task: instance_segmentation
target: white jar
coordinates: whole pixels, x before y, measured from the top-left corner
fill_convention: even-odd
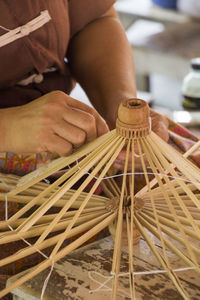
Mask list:
[[[183,81],[182,88],[183,102],[183,106],[188,109],[196,109],[200,110],[200,58],[195,58],[191,60],[191,67],[190,71],[185,77]]]

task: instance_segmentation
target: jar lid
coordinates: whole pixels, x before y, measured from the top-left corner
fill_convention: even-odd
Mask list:
[[[192,69],[196,70],[200,70],[200,57],[198,57],[191,60],[191,65]]]

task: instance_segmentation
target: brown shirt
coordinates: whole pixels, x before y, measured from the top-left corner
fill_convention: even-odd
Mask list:
[[[115,0],[19,0],[0,0],[0,25],[11,30],[24,25],[39,16],[41,11],[47,10],[52,19],[36,30],[32,31],[31,33],[1,47],[0,48],[0,107],[7,107],[26,103],[50,91],[57,89],[63,90],[64,92],[69,93],[72,87],[72,80],[69,67],[64,60],[70,40],[76,33],[83,29],[86,25],[102,15],[110,8]],[[43,73],[48,67],[55,67],[58,71],[45,74],[43,82],[38,84],[32,83],[25,87],[21,87],[17,83],[33,73]],[[0,28],[0,37],[7,33],[5,29]]]

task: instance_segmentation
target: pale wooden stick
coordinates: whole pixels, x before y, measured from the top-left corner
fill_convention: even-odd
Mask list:
[[[163,155],[162,157],[158,150],[149,138],[149,142],[151,145],[153,150],[157,155],[162,163],[168,170],[176,179],[176,181],[177,181],[179,177],[176,171],[172,168],[171,167],[167,160],[166,160]],[[180,180],[178,182],[181,187],[182,187],[185,192],[195,204],[200,210],[200,203],[198,199],[197,199],[195,195],[188,187],[185,183],[185,182],[181,180],[181,177]],[[185,213],[184,207],[183,205],[183,210]],[[191,179],[190,176],[187,178]],[[179,199],[180,201],[180,196]],[[200,188],[200,185],[199,186]],[[182,201],[181,202],[182,204]]]
[[[45,215],[40,218],[41,219],[36,222],[36,225],[48,223],[49,222],[55,218],[57,214],[48,214],[50,215]],[[65,219],[69,218],[75,215],[75,211],[67,211],[63,216],[62,220]],[[0,229],[4,230],[8,229],[8,225],[7,221],[1,221],[0,224]],[[22,219],[18,219],[14,225],[13,228],[17,227],[21,224],[23,223],[26,218],[20,218]],[[90,210],[92,209],[88,208],[86,210],[85,208],[85,213],[90,212],[92,211]],[[4,234],[3,232],[2,236]],[[104,208],[106,207],[101,207]]]
[[[118,251],[118,259],[116,263],[115,268],[114,276],[112,284],[112,291],[111,300],[116,300],[117,298],[117,291],[119,275],[120,271],[121,255],[122,239],[122,231],[118,234],[120,234],[119,246]]]
[[[190,222],[186,217],[178,216],[176,217],[179,219],[179,223],[180,222],[184,225],[191,226]],[[158,211],[158,213],[159,215],[167,218],[174,221],[174,218],[171,213],[161,212],[163,211]],[[145,209],[145,211],[152,212],[152,209],[146,208],[146,206],[144,210],[143,208],[143,212]],[[200,221],[197,221],[197,227],[198,225],[200,229]]]
[[[172,281],[179,292],[185,300],[188,300],[189,298],[188,294],[185,291],[182,287],[179,280],[178,281],[177,277],[171,269],[168,269],[168,268],[163,258],[158,251],[155,246],[152,242],[147,234],[141,225],[138,219],[137,220],[138,216],[136,216],[135,221],[137,227],[141,234],[148,244],[150,248],[164,269],[165,270],[166,270],[168,275]]]
[[[182,227],[182,226],[177,217],[177,213],[173,206],[167,193],[163,190],[163,194],[166,201],[180,229],[180,231],[185,241],[185,244],[191,257],[194,262],[197,263],[196,257],[192,249],[189,241],[188,240],[184,230]],[[149,147],[148,148],[147,140],[146,138],[146,141],[142,141],[142,143],[146,151],[150,151],[148,152],[151,153],[152,161],[150,157],[150,159],[149,162],[154,173],[156,173],[156,170],[152,160],[154,160],[155,163],[161,174],[163,174],[163,169],[154,153],[156,153],[154,147],[153,150],[152,150],[149,144]],[[181,200],[175,189],[173,185],[171,185],[170,180],[169,181],[168,177],[164,177],[164,179],[168,185],[169,187],[170,185],[172,192],[173,190],[174,195],[180,203]],[[161,187],[162,189],[163,185],[162,180],[160,180],[159,176],[156,176],[159,184]],[[192,219],[192,218],[188,210],[184,206],[187,216],[188,216]],[[162,159],[160,152],[158,158]],[[192,224],[195,225],[193,220],[191,220],[189,221],[192,221]],[[199,229],[196,225],[195,228],[195,229]],[[146,155],[149,156],[149,154]]]
[[[43,214],[47,212],[49,208],[61,198],[86,172],[90,170],[92,166],[96,163],[107,153],[108,149],[112,148],[113,144],[115,144],[120,138],[118,137],[115,139],[106,147],[96,155],[86,164],[84,164],[83,168],[79,169],[67,182],[62,185],[60,189],[53,194],[47,201],[34,212],[26,222],[20,226],[19,231],[25,231],[29,229]],[[67,204],[61,211],[63,212],[64,208],[66,209],[66,210],[70,208],[71,205],[74,201],[74,195]],[[76,195],[78,195],[78,193],[76,190]],[[61,213],[60,211],[59,215],[59,217]],[[81,192],[79,188],[78,191],[80,191]]]
[[[32,200],[32,197],[30,196],[26,196],[18,195],[16,196],[9,196],[7,199],[8,202],[13,202],[18,203],[25,204]],[[63,197],[54,204],[53,207],[63,207],[66,203],[66,201],[69,201],[72,196],[72,194],[67,195],[67,192]],[[91,198],[91,202],[87,204],[89,205],[87,206],[93,207],[97,207],[103,205],[105,205],[106,201],[105,202],[104,198],[102,202],[101,199],[100,199],[93,197],[94,195]],[[78,197],[73,206],[73,208],[78,208],[86,195],[85,193],[83,198],[83,194]],[[40,205],[44,203],[44,202],[47,198],[46,197],[38,200],[37,205]],[[0,194],[0,199],[1,201],[5,201],[5,196],[7,196],[6,192],[5,194],[3,193],[4,194]],[[109,199],[109,198],[105,198],[107,201],[108,203]]]
[[[130,223],[129,220],[129,215],[127,214],[126,213],[127,233],[128,242],[129,254],[129,277],[130,289],[131,299],[134,300],[136,296],[135,295],[135,281],[134,274],[133,255],[133,228],[135,227],[134,222],[134,182],[135,162],[135,155],[134,157],[135,149],[135,144],[134,140],[132,140],[131,147],[131,175],[129,178],[129,186],[131,201],[130,210]]]
[[[167,204],[163,203],[157,203],[155,204],[156,208],[161,209],[166,209],[166,210],[168,209],[169,211],[169,208]],[[191,207],[187,206],[187,208],[191,214],[192,216],[192,213],[196,213],[196,215],[200,214],[200,211],[195,207]],[[182,212],[182,209],[176,201],[176,203],[175,205],[173,201],[170,202],[172,202],[174,207],[176,211],[178,211]],[[147,206],[147,207],[152,205],[150,203],[145,205]],[[186,205],[185,201],[184,204]]]
[[[200,142],[198,142],[192,146],[188,151],[183,154],[184,157],[187,158],[189,156],[195,151],[199,148]],[[146,186],[144,186],[138,193],[136,196],[138,197],[142,197],[148,190],[148,187]],[[153,178],[150,184],[151,188],[157,184],[157,181],[155,177],[154,180]]]
[[[106,186],[105,182],[102,181],[100,184],[100,186],[102,189],[106,196],[106,197],[110,198],[114,198],[114,195],[112,191],[111,193],[111,190]]]
[[[189,211],[174,187],[171,183],[168,177],[164,177],[165,182],[167,183],[170,188],[171,186],[171,190],[176,198],[183,211],[190,221],[195,231],[196,229],[199,235],[200,233],[200,231],[195,221],[192,217]],[[176,172],[173,168],[170,167],[170,165],[164,157],[158,152],[156,146],[155,148],[153,144],[150,139],[149,142],[152,147],[152,150],[151,150],[155,159],[158,160],[156,159],[154,153],[156,153],[163,165],[171,172],[174,177],[176,177],[178,176]],[[187,186],[183,181],[179,181],[179,185],[184,189],[187,194],[195,204],[196,206],[200,208],[199,202],[197,198],[196,199],[195,194],[190,191]],[[162,167],[161,169],[161,173],[163,171]]]
[[[59,239],[61,235],[62,234],[59,234],[55,236],[47,239],[39,245],[38,245],[36,249],[35,245],[28,246],[10,256],[0,260],[0,267],[4,266],[8,264],[16,261],[37,252],[47,248],[55,244]],[[77,235],[82,233],[95,225],[100,221],[101,221],[112,214],[109,212],[89,221],[78,226],[72,229],[67,237],[68,238],[70,238]]]
[[[49,233],[52,227],[58,221],[60,217],[71,205],[78,195],[87,185],[90,181],[92,176],[93,177],[96,174],[101,167],[101,166],[98,165],[98,167],[96,167],[88,177],[81,185],[76,191],[74,195],[71,198],[69,203],[64,206],[62,210],[58,213],[56,217],[53,221],[48,229],[48,231],[44,232],[44,233],[40,238],[37,243],[40,243],[43,238]],[[113,150],[113,148],[112,147],[106,158],[105,160],[112,155],[113,151],[115,150],[119,147],[119,150],[116,151],[120,151],[121,147],[123,147],[124,142],[120,139],[117,139],[117,141],[116,145]],[[90,197],[94,191],[99,184],[99,183],[101,180],[101,178],[100,178],[96,181],[98,181],[98,185],[95,183],[93,187],[90,192]],[[87,194],[87,201],[89,200],[88,197],[89,194]],[[118,145],[121,144],[120,146]],[[83,207],[82,205],[81,208]],[[84,204],[85,206],[85,203]]]
[[[178,182],[175,179],[171,180],[171,178],[169,178],[171,183],[174,187],[176,190],[178,194],[185,194],[185,192],[182,187],[180,187]],[[155,188],[151,191],[155,194],[156,198],[162,196],[162,193],[160,187],[157,187]],[[172,192],[169,188],[167,184],[165,182],[163,185],[163,189],[167,192],[169,196],[174,196]],[[197,191],[196,187],[192,184],[187,184],[186,182],[187,187],[193,192],[195,192]],[[142,198],[145,199],[148,197],[148,193],[145,194],[147,195],[143,195]],[[160,176],[160,174],[157,174],[161,177],[159,178],[164,178]]]
[[[196,206],[192,200],[186,195],[180,195],[180,196],[182,200],[186,205],[188,207],[192,207],[196,209],[197,210],[199,209],[197,208],[196,207]],[[164,203],[163,202],[163,197],[156,197],[156,204]],[[172,203],[176,205],[177,205],[177,201],[175,197],[170,197]],[[145,203],[150,203],[150,199],[146,198],[145,199]],[[196,194],[197,199],[200,200],[200,195],[198,195]]]
[[[115,189],[116,196],[119,196],[121,192],[119,187],[114,178],[109,178],[109,180],[113,186],[113,192]],[[114,176],[110,174],[112,173],[108,171],[108,176]]]
[[[135,284],[134,275],[133,258],[133,238],[131,236],[131,225],[130,223],[128,214],[126,214],[126,218],[127,234],[128,243],[129,253],[129,278],[130,290],[131,300],[134,300],[135,298]]]
[[[71,229],[76,221],[79,217],[85,207],[85,206],[90,199],[91,196],[96,189],[99,185],[103,177],[104,177],[108,170],[112,165],[118,155],[122,149],[124,145],[124,141],[120,139],[116,145],[115,147],[112,147],[112,151],[107,153],[107,155],[102,159],[101,163],[99,163],[93,171],[95,172],[99,172],[99,170],[103,168],[101,167],[107,162],[106,166],[104,168],[101,172],[98,179],[96,181],[85,199],[81,205],[79,209],[76,213],[71,223],[71,224],[68,225],[64,233],[63,234],[63,239],[60,239],[60,240],[56,246],[52,253],[52,255],[57,252],[59,248],[62,244],[65,238],[65,236]],[[87,184],[87,178],[85,181],[85,184]],[[91,174],[91,178],[93,176],[92,172]],[[109,158],[109,162],[108,160]]]
[[[100,147],[95,150],[91,153],[79,163],[79,166],[78,165],[77,165],[73,167],[67,172],[53,183],[50,185],[30,202],[16,213],[10,218],[9,219],[9,223],[12,227],[12,222],[13,222],[20,217],[36,204],[37,204],[38,199],[40,199],[46,196],[47,195],[62,183],[68,178],[76,171],[81,167],[85,168],[85,164],[87,166],[88,161],[90,161],[103,146],[111,144],[110,143],[110,139],[109,139]],[[7,194],[9,195],[15,195],[20,192],[21,192],[21,185],[20,188],[15,189],[15,192],[12,191]],[[23,186],[23,191],[27,186],[27,188],[31,185],[29,181],[28,184],[26,182]],[[114,136],[113,134],[112,141],[115,140],[115,134]],[[45,178],[45,176],[43,173],[43,177]],[[48,164],[47,167],[49,166]],[[34,179],[33,182],[34,184]]]
[[[175,229],[177,231],[179,231],[179,229],[176,223],[165,219],[161,219],[161,217],[159,217],[159,221],[162,225],[163,224],[167,226],[160,225],[163,232],[164,232],[173,238],[173,239],[178,241],[184,245],[185,245],[185,240],[178,235],[177,236],[177,232],[174,233],[171,229]],[[149,213],[148,215],[142,212],[141,211],[139,215],[143,217],[146,221],[156,227],[156,224],[153,213],[150,217]],[[185,227],[185,231],[189,236],[194,238],[200,240],[200,237],[196,236],[193,231],[186,228]],[[191,246],[196,253],[200,255],[200,249],[192,245]],[[169,227],[170,229],[168,229]]]
[[[172,242],[170,241],[165,237],[164,238],[165,242],[168,248],[173,252],[189,266],[193,268],[199,273],[200,273],[200,269],[198,263],[197,264],[186,256],[185,254],[178,249],[178,247],[174,246]],[[148,222],[140,215],[137,216],[137,217],[141,224],[150,231],[153,235],[159,239],[159,235],[156,229],[152,227],[152,225]]]
[[[186,150],[188,151],[183,154],[184,157],[188,157],[189,156],[199,148],[200,148],[200,141],[199,141],[197,142],[193,145],[193,146],[188,149],[190,150]]]
[[[149,180],[147,174],[146,174],[147,172],[143,156],[142,155],[142,150],[141,146],[142,143],[143,149],[143,151],[146,155],[146,157],[152,169],[153,163],[151,157],[148,150],[145,146],[141,139],[141,144],[140,143],[139,139],[138,141],[137,139],[137,144],[140,155],[140,157],[144,174],[150,197],[154,215],[156,222],[159,238],[161,242],[164,257],[167,267],[167,268],[171,269],[170,263],[168,257],[164,240],[161,228],[159,221],[155,204],[154,198],[151,192],[151,188]]]
[[[109,225],[114,219],[116,216],[116,212],[106,218],[99,224],[95,226],[88,231],[83,235],[73,242],[61,250],[53,258],[46,260],[43,262],[39,264],[27,274],[17,280],[12,284],[11,285],[0,292],[0,297],[3,297],[14,289],[21,285],[25,282],[34,277],[41,272],[50,266],[51,266],[52,262],[55,262],[62,258],[68,254],[72,251],[80,246],[85,242]]]
[[[117,222],[114,247],[113,259],[112,268],[112,272],[115,273],[117,264],[117,260],[119,259],[119,251],[121,251],[120,247],[122,231],[123,217],[123,206],[125,189],[128,164],[129,155],[130,149],[130,141],[129,139],[128,144],[126,150],[126,155],[124,168],[124,172],[122,182],[122,186],[120,198],[118,214],[118,218]],[[115,283],[114,287],[116,288],[116,280]]]
[[[29,231],[20,233],[13,231],[5,232],[3,236],[1,236],[0,241],[0,245],[20,240],[32,238],[41,235],[44,231],[49,225],[48,223],[44,225],[43,224],[34,226]],[[106,213],[106,210],[102,210],[97,212],[92,212],[89,214],[84,215],[79,218],[75,225],[79,225],[93,218],[100,216],[104,213]],[[53,227],[52,232],[63,230],[69,225],[72,219],[72,217],[67,220],[60,221],[60,222],[56,224],[54,228]]]
[[[61,157],[42,167],[41,167],[38,172],[38,169],[30,174],[23,177],[22,178],[21,182],[17,188],[11,192],[11,195],[16,195],[16,194],[21,192],[31,186],[56,172],[61,169],[62,169],[67,166],[74,162],[78,159],[85,156],[86,155],[99,147],[103,144],[116,137],[116,130],[114,130],[110,132],[89,143],[84,145],[71,155],[67,157]]]
[[[118,197],[120,195],[120,191],[119,188],[116,183],[114,179],[112,178],[107,178],[106,181],[106,183],[112,192],[114,196],[114,197]]]
[[[197,222],[200,218],[200,217],[199,213],[195,213],[191,212],[188,210],[188,212],[189,212],[192,219],[194,219],[192,220],[196,222],[196,227],[198,227],[198,223]],[[178,216],[185,217],[185,216],[184,212],[183,212],[176,210],[176,215]],[[159,208],[160,213],[161,212],[164,212],[169,213],[170,210],[168,209],[163,208]],[[151,209],[150,206],[149,208]],[[148,208],[147,206],[146,208]],[[192,227],[192,224],[191,225]]]
[[[158,149],[162,149],[162,153],[182,172],[197,188],[198,190],[200,187],[200,175],[199,168],[197,167],[187,159],[185,157],[181,156],[179,152],[178,152],[173,148],[164,142],[162,139],[152,132],[151,131],[151,136],[150,140],[154,141],[157,145]],[[146,138],[149,140],[149,137]]]

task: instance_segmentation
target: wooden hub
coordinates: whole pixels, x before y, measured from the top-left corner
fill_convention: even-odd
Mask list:
[[[116,122],[116,125],[117,133],[122,136],[128,139],[134,139],[147,136],[150,132],[150,112],[148,104],[143,100],[135,98],[127,100],[126,100],[121,103],[119,107],[118,114],[118,118]]]
[[[130,220],[131,216],[131,199],[130,197],[126,197],[123,202],[123,225],[122,240],[122,244],[123,246],[127,246],[128,244],[127,233],[126,216],[127,214]],[[144,206],[144,200],[140,198],[136,198],[135,196],[134,201],[134,213],[139,213],[142,209]],[[137,244],[139,242],[141,235],[137,228],[136,229],[135,223],[133,223],[132,234],[133,234],[132,239],[133,244]],[[116,198],[118,197],[114,197],[108,206],[107,209],[112,211],[116,210],[119,206],[119,199]],[[116,230],[116,225],[117,227],[116,220],[109,225],[109,229],[111,236],[112,234],[113,239],[115,238]]]

